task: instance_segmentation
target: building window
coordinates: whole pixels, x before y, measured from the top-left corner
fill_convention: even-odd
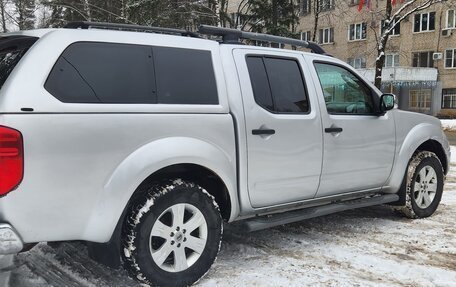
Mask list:
[[[442,108],[451,109],[456,109],[456,88],[452,88],[450,89],[443,89],[442,92]]]
[[[449,49],[445,51],[445,68],[456,68],[456,49]]]
[[[358,57],[356,58],[349,58],[347,61],[347,63],[356,69],[359,69],[366,68],[366,59],[362,57]]]
[[[299,0],[299,10],[301,15],[305,15],[310,13],[311,11],[311,0]]]
[[[384,67],[388,67],[387,68],[391,67],[395,67],[399,66],[399,58],[400,60],[399,54],[386,54],[385,57]]]
[[[311,41],[311,32],[309,31],[305,31],[307,32],[301,32],[301,40],[304,41]]]
[[[400,35],[400,22],[396,24],[396,23],[398,19],[399,18],[395,18],[392,23],[397,25],[391,31],[390,36],[393,36]],[[384,33],[386,28],[385,21],[386,20],[382,20],[381,23],[381,31],[382,35]]]
[[[447,28],[456,28],[456,10],[448,10],[447,13]]]
[[[435,30],[435,12],[427,12],[429,13],[415,14],[414,23],[414,32],[418,32],[433,31]]]
[[[367,25],[366,23],[359,23],[355,24],[351,24],[349,27],[349,39],[350,41],[361,40],[366,39],[366,35]]]
[[[280,43],[276,43],[264,41],[253,41],[249,43],[251,43],[255,46],[260,47],[266,47],[271,48],[271,47],[275,48],[279,48],[281,49],[285,48],[285,44]]]
[[[433,56],[434,52],[432,51],[428,51],[430,52],[418,52],[412,53],[412,66],[415,67],[434,67],[434,63]]]
[[[409,95],[409,107],[413,109],[430,109],[431,105],[431,100],[432,90],[430,89],[423,89],[419,90],[410,90]]]
[[[319,40],[320,44],[323,44],[334,43],[334,28],[325,28],[319,30]]]
[[[334,0],[320,0],[319,3],[319,11],[326,11],[334,9],[335,5],[334,4]]]

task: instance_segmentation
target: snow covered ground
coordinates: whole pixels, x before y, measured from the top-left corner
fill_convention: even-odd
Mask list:
[[[228,230],[225,235],[220,256],[207,276],[197,286],[384,286],[456,286],[456,160],[453,162],[440,207],[434,216],[420,220],[409,220],[395,214],[386,206],[373,207],[350,211],[248,234],[241,234]],[[14,257],[14,266],[0,273],[4,275],[10,273],[10,287],[77,286],[138,286],[135,282],[128,278],[125,272],[111,270],[90,260],[83,244],[75,242],[63,244],[55,249],[42,243],[30,251]],[[456,147],[452,151],[456,155]]]
[[[442,126],[444,130],[454,130],[452,131],[456,130],[456,120],[441,120]]]

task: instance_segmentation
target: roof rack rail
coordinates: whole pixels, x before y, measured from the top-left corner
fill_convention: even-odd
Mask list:
[[[200,25],[198,32],[201,34],[209,35],[218,36],[222,37],[223,43],[234,44],[239,44],[241,39],[245,39],[252,40],[268,42],[291,45],[310,49],[314,53],[321,54],[330,56],[321,46],[316,43],[312,42],[304,41],[291,38],[283,37],[267,34],[248,32],[235,29],[219,27],[212,26],[206,25]]]
[[[92,28],[99,29],[115,30],[126,31],[147,32],[156,33],[176,35],[186,36],[198,38],[202,38],[198,34],[193,32],[181,29],[166,28],[145,26],[128,24],[116,23],[94,22],[82,21],[77,22],[70,22],[65,25],[64,28],[79,29],[88,29]]]

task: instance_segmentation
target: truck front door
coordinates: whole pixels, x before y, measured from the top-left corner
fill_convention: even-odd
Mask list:
[[[379,98],[375,91],[357,75],[348,68],[342,65],[329,62],[317,62],[314,63],[315,70],[314,81],[321,84],[318,90],[322,109],[322,118],[324,126],[324,154],[321,181],[317,197],[331,196],[349,192],[364,191],[377,191],[381,189],[390,175],[393,163],[395,151],[395,124],[392,111],[379,116],[374,109],[378,104]]]

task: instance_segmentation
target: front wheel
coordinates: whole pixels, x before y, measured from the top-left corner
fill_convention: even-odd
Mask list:
[[[155,186],[150,189],[147,196],[133,205],[123,230],[124,261],[127,269],[134,278],[145,284],[155,286],[188,286],[200,279],[209,269],[215,260],[220,248],[222,233],[222,221],[219,208],[213,197],[197,184],[178,179],[168,183]]]
[[[406,175],[406,188],[405,192],[406,196],[406,205],[398,208],[404,215],[410,218],[423,218],[431,216],[436,210],[441,200],[444,183],[444,174],[442,165],[439,159],[434,153],[426,151],[421,151],[414,155],[409,164]]]

